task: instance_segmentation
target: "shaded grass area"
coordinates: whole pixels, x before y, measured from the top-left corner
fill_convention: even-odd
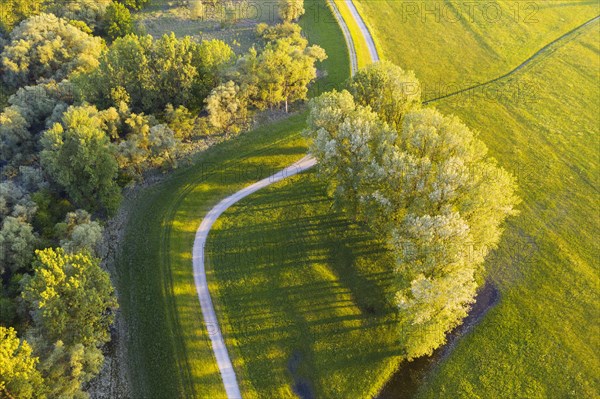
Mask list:
[[[375,395],[400,362],[394,308],[389,299],[393,263],[392,256],[364,227],[354,224],[332,208],[332,202],[313,170],[260,191],[230,208],[215,224],[208,241],[207,255],[211,288],[223,330],[228,337],[227,342],[247,398],[285,398],[297,396],[307,398],[363,398]]]
[[[511,79],[494,85],[497,97],[446,99],[437,104],[441,110],[456,114],[470,126],[479,130],[491,153],[506,168],[518,176],[523,202],[521,215],[510,222],[499,249],[488,263],[492,279],[501,289],[502,299],[470,336],[464,339],[445,363],[440,366],[421,390],[421,397],[493,397],[504,398],[527,397],[597,397],[600,391],[600,364],[597,349],[600,345],[598,283],[599,233],[599,157],[600,139],[598,135],[600,98],[599,82],[600,52],[597,39],[599,26],[597,21],[580,35],[545,58],[536,61]],[[528,87],[519,94],[515,87]]]
[[[224,397],[224,391],[202,316],[194,284],[191,263],[191,250],[196,229],[204,214],[222,198],[247,184],[267,175],[271,171],[285,166],[304,155],[305,147],[298,135],[306,115],[300,114],[281,122],[247,134],[234,141],[213,148],[200,158],[193,167],[176,172],[164,183],[144,190],[130,206],[131,213],[118,262],[118,283],[121,307],[130,331],[128,345],[130,372],[135,396],[163,398],[182,397]]]
[[[307,146],[300,133],[305,124],[306,112],[300,112],[284,120],[265,126],[210,149],[198,157],[193,166],[173,172],[165,181],[141,191],[125,205],[130,212],[117,259],[116,285],[119,291],[119,303],[128,328],[127,340],[129,373],[134,397],[163,399],[201,397],[212,398],[224,398],[225,393],[203,320],[193,280],[191,250],[196,230],[206,212],[220,200],[247,185],[268,176],[306,155]],[[348,78],[350,69],[343,36],[337,25],[325,23],[323,18],[305,18],[302,23],[311,42],[318,41],[330,57],[318,67],[324,76],[311,89],[312,95],[335,87]],[[329,11],[324,1],[314,0],[321,10]]]
[[[529,2],[508,0],[496,0],[480,2],[466,2],[453,0],[441,1],[355,0],[356,6],[368,25],[383,59],[389,60],[406,69],[415,71],[422,84],[424,99],[436,98],[465,87],[484,82],[510,71],[546,44],[600,13],[600,2],[586,0]]]

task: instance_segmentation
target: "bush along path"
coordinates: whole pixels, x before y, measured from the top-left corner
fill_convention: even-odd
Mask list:
[[[192,252],[194,279],[205,325],[212,344],[213,351],[226,392],[228,399],[241,399],[241,393],[235,372],[224,341],[210,294],[206,275],[204,250],[210,229],[220,215],[237,202],[255,192],[263,188],[306,170],[314,166],[317,160],[308,155],[299,161],[270,177],[253,184],[224,199],[211,209],[201,223],[196,233]],[[346,23],[334,4],[329,3],[344,34],[351,61],[353,75],[357,69],[357,58],[355,48]],[[377,62],[379,57],[370,33],[352,2],[348,1],[352,10],[352,15],[369,45],[370,57],[373,62]]]

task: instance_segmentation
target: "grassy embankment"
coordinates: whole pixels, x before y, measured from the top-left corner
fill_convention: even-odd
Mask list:
[[[511,70],[549,42],[600,13],[598,2],[589,0],[528,2],[496,0],[483,2],[437,1],[355,0],[355,4],[369,28],[382,58],[391,61],[407,70],[415,71],[423,86],[425,100],[497,77]]]
[[[598,28],[596,23],[571,42],[561,43],[517,73],[482,92],[468,93],[435,104],[444,112],[458,115],[471,127],[480,131],[493,156],[519,178],[523,201],[521,216],[511,219],[500,247],[488,260],[491,278],[501,289],[501,302],[433,375],[421,391],[422,397],[594,397],[599,390],[597,358],[593,355],[598,343],[597,273],[594,268],[599,249],[593,238],[598,235],[598,153],[598,47],[593,37]],[[266,189],[240,202],[222,216],[209,240],[211,277],[220,319],[229,336],[228,344],[249,397],[292,397],[291,387],[311,392],[317,397],[369,397],[401,360],[395,350],[392,306],[385,300],[389,279],[389,260],[371,236],[331,209],[331,203],[312,172],[304,174]],[[572,21],[582,22],[594,16],[592,8],[572,8],[574,15],[564,15],[558,33],[554,24],[536,26],[537,33],[531,33],[521,60],[511,54],[505,68],[512,69],[542,46],[574,27]],[[495,67],[477,71],[471,82],[507,72],[504,67]],[[422,58],[417,74],[426,69],[433,77],[432,65]],[[540,16],[557,17],[553,9],[540,10]],[[438,82],[446,78],[445,69],[437,69]],[[464,68],[461,57],[453,57],[457,69]],[[504,37],[517,37],[505,32]]]
[[[500,248],[487,263],[493,279],[502,291],[500,303],[436,370],[421,390],[421,397],[596,397],[600,389],[598,374],[600,366],[596,352],[599,344],[598,277],[597,271],[599,248],[595,238],[600,232],[598,216],[598,137],[600,94],[598,88],[599,75],[598,22],[553,48],[510,77],[485,88],[433,103],[445,113],[454,113],[479,132],[500,164],[517,175],[523,200],[521,215],[510,222]],[[402,18],[402,2],[360,1],[359,7],[372,27],[384,56],[405,68],[414,70],[426,89],[447,85],[447,92],[506,73],[546,44],[598,14],[598,3],[585,1],[536,3],[535,23],[523,10],[516,21],[511,18],[499,23],[473,22],[463,16],[462,23],[408,18],[400,24],[391,22]],[[498,2],[505,11],[519,2]],[[435,97],[445,93],[430,89],[426,96]],[[418,36],[419,41],[406,39]]]
[[[299,134],[304,125],[306,114],[301,112],[284,120],[265,126],[210,149],[198,157],[193,166],[176,171],[163,182],[144,190],[126,205],[130,213],[117,262],[117,285],[120,295],[120,304],[128,329],[127,341],[132,388],[135,397],[169,398],[190,397],[223,398],[225,394],[203,321],[193,280],[191,260],[191,250],[195,232],[204,214],[221,199],[237,190],[290,164],[306,154],[306,144]],[[338,85],[348,78],[350,68],[343,36],[337,25],[307,14],[301,23],[308,35],[325,49],[329,57],[320,67],[326,75],[312,91],[317,92]],[[329,12],[324,1],[316,0],[314,9]]]
[[[371,63],[371,60],[368,47],[364,37],[361,32],[358,25],[353,18],[349,9],[344,0],[333,0],[335,4],[347,25],[353,40],[357,58],[358,68],[361,68]]]
[[[439,397],[441,392],[447,397],[494,397],[503,398],[526,397],[596,397],[600,394],[599,361],[596,351],[600,344],[598,285],[599,233],[599,135],[600,118],[597,111],[600,107],[598,27],[597,22],[581,36],[504,82],[494,85],[497,92],[508,94],[493,101],[483,99],[465,102],[459,106],[450,98],[437,104],[441,110],[455,113],[469,125],[479,130],[492,155],[520,178],[522,213],[509,224],[500,248],[488,266],[501,292],[501,300],[471,335],[462,341],[448,360],[436,370],[421,391],[423,397]],[[514,87],[526,88],[520,94]]]

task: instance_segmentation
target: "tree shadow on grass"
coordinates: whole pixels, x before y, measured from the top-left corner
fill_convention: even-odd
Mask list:
[[[322,185],[315,178],[314,173],[309,172],[262,190],[233,207],[222,216],[208,240],[206,253],[210,278],[217,283],[214,295],[224,332],[234,355],[243,359],[240,379],[247,379],[261,397],[276,395],[276,386],[286,385],[305,397],[319,397],[337,395],[352,395],[367,389],[374,374],[400,353],[395,337],[395,312],[388,298],[392,265],[389,253],[369,232],[344,218],[341,213],[334,211]],[[295,357],[300,359],[292,371],[289,365]]]

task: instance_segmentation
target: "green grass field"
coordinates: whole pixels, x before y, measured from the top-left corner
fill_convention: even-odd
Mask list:
[[[223,330],[228,337],[227,343],[247,398],[295,398],[294,391],[304,393],[303,397],[328,398],[365,398],[376,394],[400,361],[396,338],[393,307],[386,298],[390,290],[392,256],[363,227],[353,224],[340,213],[332,210],[332,202],[315,172],[311,171],[264,189],[230,208],[213,227],[207,248],[212,294]]]
[[[598,193],[600,140],[598,135],[600,98],[598,85],[600,65],[598,42],[599,25],[597,21],[581,35],[496,87],[497,92],[508,94],[489,99],[477,98],[465,101],[449,98],[437,104],[442,111],[454,113],[472,127],[480,131],[492,154],[506,168],[518,176],[522,196],[521,215],[511,220],[499,249],[488,264],[493,281],[501,288],[501,301],[474,331],[461,342],[450,357],[436,371],[421,391],[421,397],[476,397],[518,398],[555,397],[591,398],[600,395],[600,363],[597,350],[600,344],[598,285],[598,260],[600,253],[597,238],[600,233],[598,214],[600,199]],[[528,88],[519,95],[516,86]]]
[[[355,0],[355,4],[372,33],[381,57],[416,73],[423,86],[424,99],[433,98],[473,84],[483,82],[508,72],[549,42],[600,13],[600,3],[594,0],[544,1],[535,2],[496,0],[480,2],[440,1]]]
[[[245,186],[286,166],[305,155],[307,146],[300,134],[305,122],[306,112],[301,112],[284,120],[245,134],[238,138],[209,149],[195,160],[193,166],[176,171],[163,182],[142,191],[125,205],[131,211],[118,257],[116,283],[119,293],[119,301],[127,328],[128,365],[134,397],[171,398],[196,397],[223,398],[225,394],[202,318],[192,274],[191,249],[196,230],[205,213],[221,199]],[[322,18],[305,18],[302,24],[312,43],[317,40],[330,56],[320,67],[324,76],[312,89],[313,93],[331,89],[348,79],[350,68],[343,36],[337,25]],[[315,0],[315,9],[329,12],[323,0]]]

